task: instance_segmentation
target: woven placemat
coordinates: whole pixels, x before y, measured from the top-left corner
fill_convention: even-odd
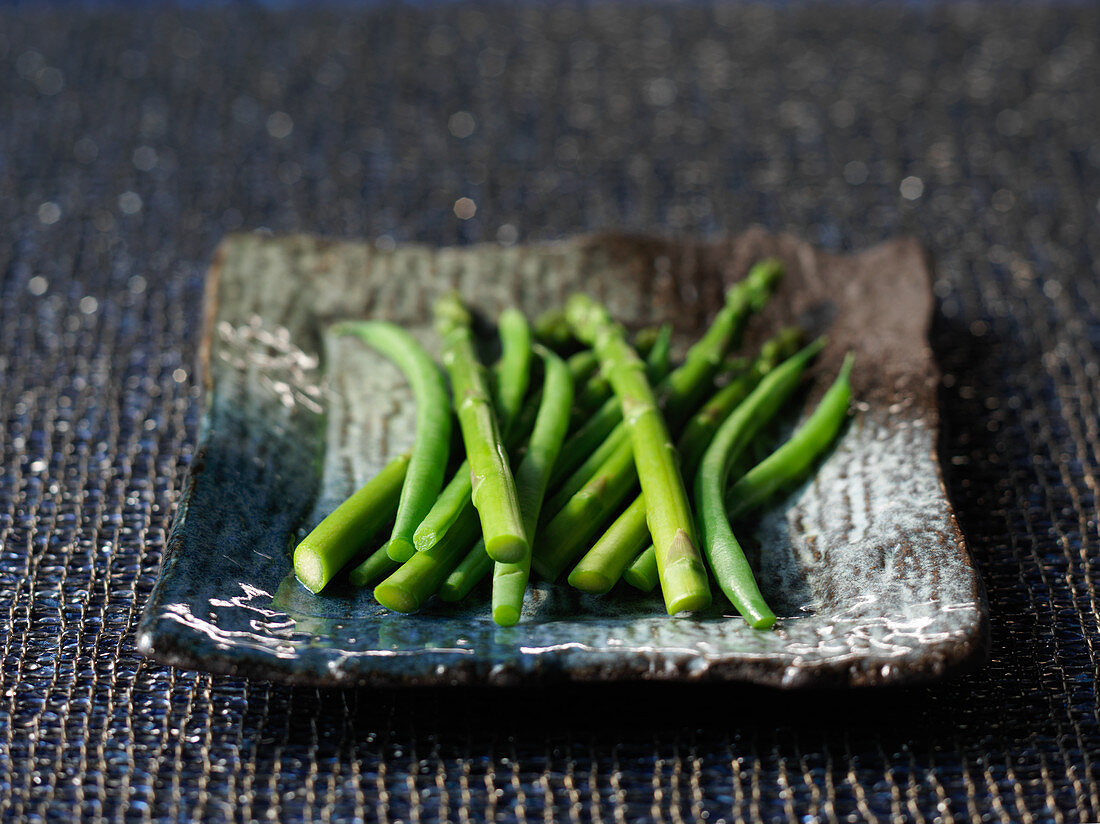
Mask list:
[[[10,9],[0,15],[0,593],[0,820],[767,821],[1096,821],[1100,815],[1096,586],[1097,531],[1100,166],[1095,90],[1100,84],[1097,8],[815,6],[784,8],[696,5],[453,6],[330,11]],[[944,373],[942,459],[962,527],[983,574],[992,610],[992,663],[969,676],[929,689],[799,697],[728,687],[563,687],[548,691],[348,691],[292,689],[157,667],[135,654],[132,632],[152,584],[200,425],[195,363],[203,273],[218,239],[241,227],[447,244],[477,240],[528,241],[603,228],[708,236],[756,223],[841,251],[912,233],[937,255],[935,349]]]

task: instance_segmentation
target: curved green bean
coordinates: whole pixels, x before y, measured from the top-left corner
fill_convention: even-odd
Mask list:
[[[719,587],[751,626],[760,630],[772,626],[776,619],[760,592],[747,559],[731,529],[724,505],[727,480],[731,465],[759,429],[772,418],[796,387],[808,363],[820,350],[825,343],[820,339],[781,364],[762,379],[755,390],[725,419],[705,453],[695,479],[696,500],[704,551]]]
[[[777,491],[801,479],[809,468],[833,441],[846,419],[851,399],[850,376],[855,356],[848,354],[838,375],[813,412],[788,440],[764,460],[751,469],[730,487],[725,497],[727,513],[730,520],[736,520],[762,504]]]
[[[333,330],[338,334],[352,334],[397,364],[411,384],[417,406],[415,439],[387,551],[391,558],[398,561],[405,560],[415,552],[413,541],[414,530],[431,508],[442,487],[450,446],[451,425],[450,402],[445,381],[434,361],[410,333],[395,324],[377,321],[338,323]]]

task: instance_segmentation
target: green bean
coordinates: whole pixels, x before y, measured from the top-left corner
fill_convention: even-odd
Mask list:
[[[434,594],[476,538],[478,529],[478,519],[476,511],[472,507],[463,509],[459,517],[438,543],[428,549],[417,552],[374,588],[374,597],[383,606],[393,611],[405,613],[415,612]]]
[[[850,377],[854,356],[850,353],[845,359],[839,374],[814,411],[787,441],[769,456],[746,473],[730,487],[725,497],[727,513],[730,520],[736,520],[762,504],[777,491],[801,479],[809,468],[833,441],[847,417],[851,396]]]
[[[391,560],[384,545],[373,552],[364,560],[353,568],[349,574],[349,582],[355,587],[365,587],[390,574],[400,566],[399,562]]]
[[[432,506],[442,487],[450,446],[451,422],[449,397],[444,379],[434,361],[410,333],[392,323],[376,321],[339,323],[332,328],[336,334],[353,334],[397,364],[411,384],[417,406],[415,439],[387,551],[394,560],[403,560],[415,551],[412,541],[414,530]]]
[[[495,370],[496,377],[494,398],[502,429],[507,432],[520,410],[529,384],[532,353],[532,332],[525,316],[518,309],[508,308],[500,314],[497,323],[502,349],[501,357]]]
[[[296,547],[293,554],[293,565],[296,577],[306,588],[315,593],[320,592],[338,571],[359,552],[372,535],[394,517],[410,460],[410,453],[405,453],[392,461],[373,478],[320,522]]]
[[[479,539],[447,577],[440,586],[438,594],[441,600],[449,602],[456,602],[465,598],[474,587],[492,571],[494,563],[485,550],[484,541]]]
[[[633,587],[649,593],[659,585],[659,577],[655,549],[651,544],[623,572],[623,579]]]
[[[729,470],[733,462],[757,431],[774,416],[786,399],[796,387],[807,364],[823,346],[823,340],[818,340],[781,364],[762,379],[756,388],[724,421],[705,453],[695,481],[696,497],[704,550],[717,583],[730,601],[752,627],[762,629],[772,626],[776,619],[760,592],[749,564],[733,533],[725,511],[724,500]]]

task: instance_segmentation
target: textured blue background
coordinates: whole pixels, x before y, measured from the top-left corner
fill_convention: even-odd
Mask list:
[[[1100,816],[1097,668],[1097,528],[1100,143],[1096,142],[1100,15],[1095,7],[748,7],[697,4],[380,7],[363,11],[19,8],[0,15],[0,700],[0,818],[7,820],[317,820],[838,821],[1096,821]],[[902,232],[916,233],[937,256],[935,350],[945,369],[943,457],[950,490],[987,585],[993,612],[993,659],[981,672],[939,687],[877,694],[789,696],[734,688],[563,688],[545,692],[315,692],[153,667],[135,655],[131,634],[155,573],[195,439],[201,404],[194,370],[204,266],[222,233],[246,227],[440,243],[551,238],[600,227],[708,235],[756,222],[835,249],[858,248]],[[459,220],[453,206],[463,196],[476,201],[476,216]]]

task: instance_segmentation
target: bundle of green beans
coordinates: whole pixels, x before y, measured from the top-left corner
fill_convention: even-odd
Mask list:
[[[434,595],[445,601],[461,601],[485,579],[491,580],[491,615],[499,625],[518,623],[532,571],[551,582],[569,570],[568,584],[591,594],[607,594],[620,579],[646,592],[660,586],[667,613],[698,612],[712,604],[712,581],[753,628],[764,629],[776,622],[733,531],[740,521],[806,477],[843,427],[850,403],[851,355],[814,411],[789,439],[753,466],[745,458],[760,452],[758,433],[778,416],[824,343],[820,338],[798,350],[799,330],[783,329],[754,355],[733,358],[748,319],[765,305],[783,271],[781,262],[765,259],[732,287],[709,328],[674,369],[671,363],[671,326],[642,330],[631,340],[604,307],[586,295],[574,295],[563,309],[540,318],[533,329],[518,310],[506,309],[497,320],[501,355],[491,369],[480,359],[470,314],[456,293],[441,297],[434,306],[442,369],[411,334],[385,322],[346,322],[337,326],[395,362],[408,377],[417,406],[416,443],[329,515],[296,546],[293,559],[297,578],[311,591],[320,592],[345,568],[351,586],[371,587],[380,605],[397,612],[416,612]],[[462,454],[451,456],[452,409],[461,434]],[[443,474],[457,462],[459,467],[448,481]],[[391,523],[388,541],[378,533]]]

